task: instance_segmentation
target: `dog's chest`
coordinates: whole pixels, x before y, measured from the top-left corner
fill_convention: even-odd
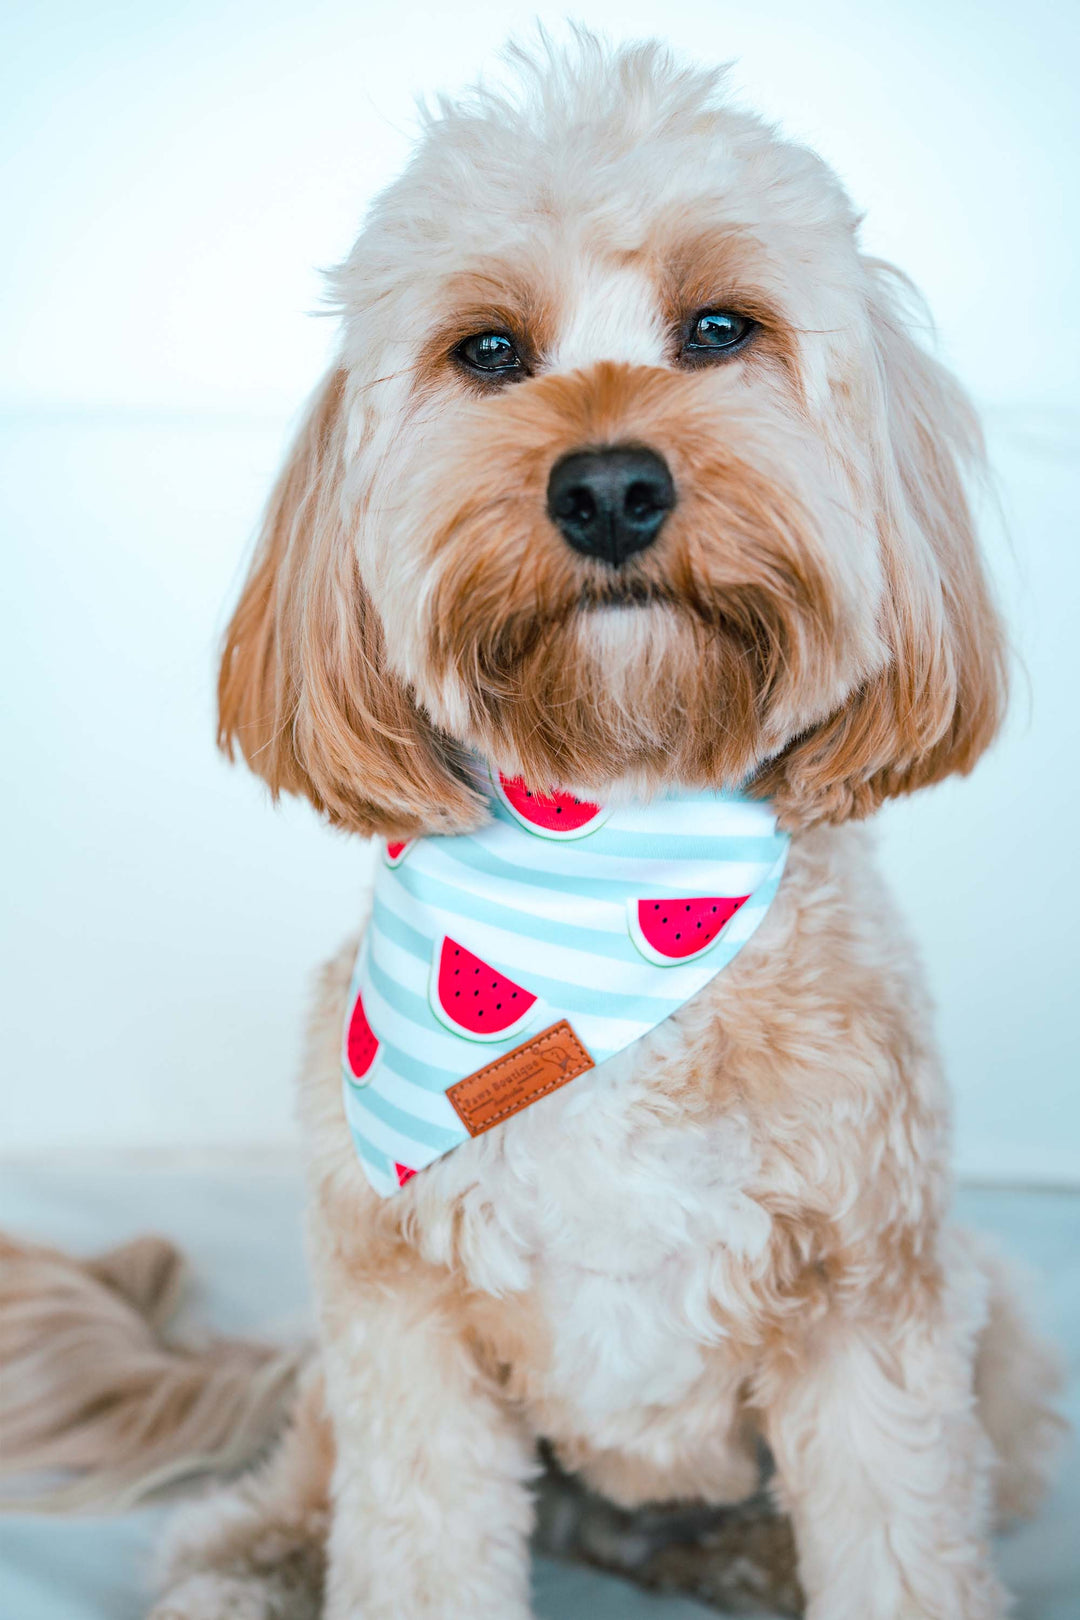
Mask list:
[[[509,1122],[499,1153],[487,1159],[486,1220],[473,1224],[469,1237],[475,1281],[502,1288],[509,1284],[531,1323],[526,1380],[591,1423],[624,1410],[684,1397],[727,1336],[734,1307],[733,1272],[745,1275],[769,1243],[771,1218],[748,1192],[760,1168],[751,1122],[738,1108],[691,1115],[655,1087],[655,1063],[661,1043],[669,1062],[678,1036],[670,1026],[661,1040],[650,1038],[575,1086]]]

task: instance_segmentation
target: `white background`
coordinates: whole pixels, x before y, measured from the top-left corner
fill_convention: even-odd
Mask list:
[[[317,376],[331,340],[317,269],[344,255],[371,193],[395,172],[408,149],[414,93],[456,85],[489,66],[505,34],[530,26],[532,6],[377,4],[37,0],[6,19],[0,99],[5,250],[0,258],[0,504],[3,551],[4,814],[3,1150],[24,1155],[275,1147],[286,1140],[305,985],[311,969],[349,926],[367,852],[324,830],[303,807],[269,811],[259,786],[212,753],[212,650],[292,413]],[[699,60],[739,59],[733,80],[747,99],[825,153],[867,212],[866,245],[900,262],[925,289],[939,321],[942,347],[985,408],[1011,540],[990,534],[1001,590],[1025,666],[1007,738],[969,783],[951,784],[883,817],[883,856],[930,965],[958,1102],[958,1163],[968,1174],[1080,1181],[1077,1056],[1076,678],[1080,416],[1077,264],[1077,14],[1069,4],[909,0],[732,5],[669,0],[662,6],[601,1],[578,13],[616,37],[658,32]]]

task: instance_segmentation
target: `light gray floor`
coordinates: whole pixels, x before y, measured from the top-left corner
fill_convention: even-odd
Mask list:
[[[306,1293],[299,1229],[300,1192],[297,1177],[285,1172],[233,1168],[219,1171],[103,1170],[99,1171],[7,1170],[0,1172],[0,1227],[86,1253],[151,1229],[175,1238],[190,1254],[197,1281],[193,1308],[222,1331],[293,1331],[305,1321]],[[152,1509],[109,1520],[54,1520],[15,1516],[0,1520],[0,1615],[16,1620],[136,1620],[144,1611],[148,1565],[163,1509]],[[1067,1348],[1070,1371],[1069,1415],[1076,1425],[1080,1420],[1080,1194],[967,1189],[960,1200],[963,1219],[994,1233],[1032,1271],[1034,1302],[1042,1320]],[[1009,1586],[1017,1595],[1016,1620],[1080,1620],[1080,1452],[1072,1442],[1059,1486],[1040,1519],[1001,1541],[999,1556]],[[537,1614],[546,1620],[699,1620],[709,1612],[690,1602],[650,1598],[616,1581],[583,1571],[539,1563],[535,1572]]]

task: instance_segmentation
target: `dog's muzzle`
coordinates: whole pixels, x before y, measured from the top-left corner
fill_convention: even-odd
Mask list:
[[[548,515],[571,547],[583,555],[601,560],[618,568],[627,558],[652,544],[676,501],[675,487],[665,460],[650,449],[636,446],[615,446],[570,453],[556,462],[549,479],[547,499]]]

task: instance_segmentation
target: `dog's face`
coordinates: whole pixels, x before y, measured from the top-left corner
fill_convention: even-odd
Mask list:
[[[793,822],[864,812],[886,795],[970,766],[994,731],[1001,704],[1001,639],[978,564],[958,463],[975,445],[963,398],[902,330],[886,272],[859,256],[850,204],[824,164],[716,101],[714,76],[676,72],[655,49],[606,58],[588,43],[578,56],[546,65],[516,108],[486,96],[433,122],[409,170],[381,200],[335,284],[345,315],[341,363],[323,387],[274,498],[260,555],[230,633],[222,675],[222,731],[275,786],[304,791],[340,821],[367,831],[462,825],[476,813],[465,761],[470,751],[531,782],[603,793],[753,780]]]

